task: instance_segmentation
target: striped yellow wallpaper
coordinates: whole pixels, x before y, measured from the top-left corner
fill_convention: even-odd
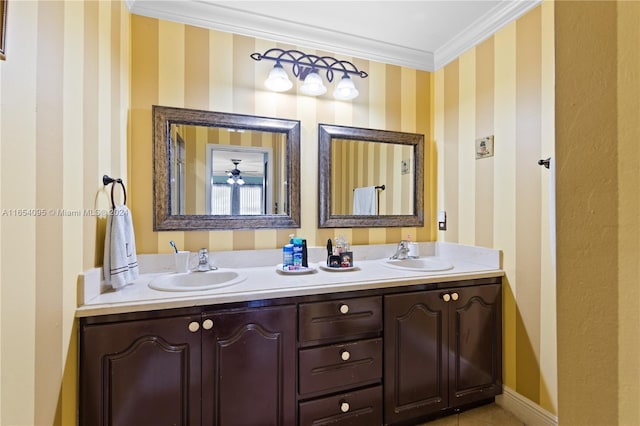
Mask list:
[[[503,267],[506,272],[504,292],[504,384],[554,414],[557,409],[555,333],[555,293],[552,289],[555,285],[551,262],[549,235],[549,172],[537,164],[537,160],[553,155],[553,91],[553,3],[544,3],[437,72],[435,78],[435,138],[438,151],[438,208],[446,209],[449,229],[440,233],[438,239],[495,248],[503,251]],[[493,135],[495,156],[475,160],[475,139]]]
[[[128,14],[123,2],[17,1],[10,4],[7,29],[7,60],[0,63],[0,208],[11,213],[0,217],[0,425],[67,425],[76,423],[77,346],[74,323],[77,273],[101,264],[104,220],[94,215],[72,215],[77,211],[108,208],[107,194],[102,191],[101,177],[103,173],[125,178],[140,253],[168,252],[170,239],[187,249],[234,250],[280,247],[292,230],[189,232],[152,232],[152,165],[151,104],[299,119],[302,124],[302,228],[296,231],[316,245],[343,233],[355,244],[391,243],[411,233],[417,241],[458,241],[503,249],[507,279],[505,289],[505,383],[551,411],[555,411],[555,294],[550,288],[547,214],[548,176],[534,164],[538,157],[551,154],[553,97],[553,15],[546,3],[435,74],[347,57],[371,75],[357,84],[362,95],[353,102],[267,92],[261,87],[271,65],[252,61],[248,54],[275,46],[271,42]],[[317,229],[317,123],[331,123],[425,134],[425,228]],[[473,160],[473,138],[495,134],[496,157],[477,161]],[[437,207],[448,211],[449,231],[438,234],[432,224]],[[44,216],[23,215],[24,209],[53,209],[58,213]]]
[[[138,250],[143,253],[168,252],[171,248],[167,242],[173,239],[181,247],[194,251],[207,246],[211,251],[274,248],[280,247],[292,232],[307,238],[311,246],[324,244],[327,239],[343,234],[354,244],[396,242],[410,232],[418,242],[435,240],[435,229],[431,220],[433,208],[429,194],[435,190],[435,181],[428,176],[425,180],[425,227],[418,229],[317,229],[318,190],[317,123],[327,123],[417,133],[423,133],[430,154],[431,104],[432,94],[430,73],[350,58],[359,68],[367,70],[372,77],[356,82],[361,95],[352,102],[338,102],[328,96],[315,98],[289,93],[272,93],[264,89],[263,82],[273,64],[253,61],[249,56],[252,52],[263,52],[275,44],[266,41],[132,15],[132,57],[131,100],[132,106],[129,169]],[[300,229],[193,232],[152,232],[151,135],[150,115],[153,104],[301,120],[301,197],[302,223]],[[399,166],[403,153],[397,151],[380,169],[381,179],[389,180],[384,202],[385,212],[409,204],[406,193],[394,190],[393,179],[395,162]],[[352,187],[358,170],[345,170],[345,184]],[[425,168],[433,165],[428,157]],[[284,49],[296,46],[275,45]]]
[[[79,272],[101,263],[104,225],[100,210],[109,209],[108,197],[102,190],[102,174],[109,174],[127,180],[127,112],[129,108],[129,13],[122,2],[74,1],[11,1],[7,10],[6,60],[0,62],[0,210],[0,234],[2,241],[0,250],[0,425],[71,425],[76,423],[77,346],[75,321],[76,283]]]

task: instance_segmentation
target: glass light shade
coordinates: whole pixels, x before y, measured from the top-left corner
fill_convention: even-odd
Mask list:
[[[334,98],[340,100],[350,100],[356,98],[359,94],[351,78],[347,75],[342,77],[342,78],[335,89],[333,93]]]
[[[280,64],[276,62],[276,64],[270,72],[270,73],[264,84],[270,90],[277,92],[283,92],[288,90],[292,88],[293,84],[290,80],[286,72]]]
[[[226,182],[231,185],[236,184],[240,185],[244,185],[245,183],[245,182],[240,175],[236,175],[238,176],[230,176],[227,180]]]
[[[303,84],[300,88],[300,91],[304,94],[312,96],[318,96],[326,93],[327,89],[324,85],[322,79],[316,70],[312,70],[305,78]]]

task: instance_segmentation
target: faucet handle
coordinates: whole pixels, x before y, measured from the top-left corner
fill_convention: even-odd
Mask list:
[[[198,264],[198,271],[206,271],[210,269],[208,251],[206,248],[203,248],[199,250]]]

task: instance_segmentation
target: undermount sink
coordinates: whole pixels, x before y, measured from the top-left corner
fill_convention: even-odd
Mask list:
[[[154,279],[148,284],[150,288],[163,291],[201,291],[215,289],[229,286],[237,284],[245,280],[245,275],[237,271],[221,269],[211,271],[201,272],[175,273],[158,277]]]
[[[416,271],[425,271],[430,272],[443,271],[453,269],[453,265],[445,260],[435,257],[425,257],[421,258],[411,258],[399,260],[397,259],[386,259],[383,264],[388,267],[398,269]]]

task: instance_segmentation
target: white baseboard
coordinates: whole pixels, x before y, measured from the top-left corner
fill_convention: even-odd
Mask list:
[[[558,426],[558,418],[537,404],[507,387],[504,387],[502,395],[495,396],[496,403],[525,423],[528,426]]]

